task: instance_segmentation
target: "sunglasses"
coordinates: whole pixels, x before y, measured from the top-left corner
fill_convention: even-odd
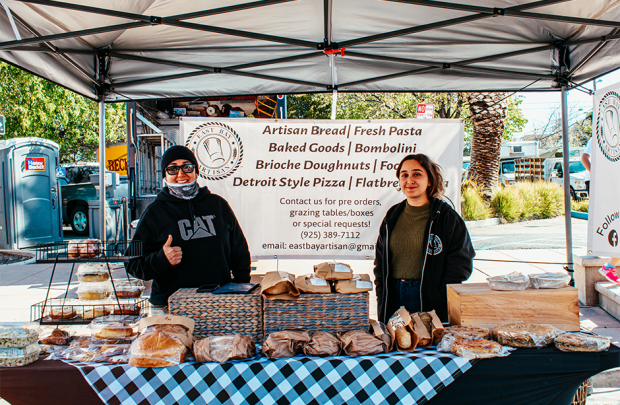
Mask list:
[[[166,173],[170,175],[176,175],[180,172],[178,171],[181,170],[185,173],[190,173],[194,172],[195,168],[195,164],[184,164],[186,165],[176,166],[169,166],[165,168]]]

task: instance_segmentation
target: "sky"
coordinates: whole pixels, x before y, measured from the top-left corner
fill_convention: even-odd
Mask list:
[[[560,114],[561,102],[561,92],[521,92],[516,94],[524,96],[524,101],[520,106],[526,119],[528,119],[528,123],[520,134],[516,134],[514,138],[517,139],[521,135],[531,134],[535,128],[544,126],[548,121],[550,114],[555,113]],[[568,100],[569,116],[572,120],[581,118],[585,114],[593,109],[593,97],[576,89],[568,91]],[[620,69],[597,79],[596,88],[600,89],[620,82]],[[583,86],[592,89],[592,84],[591,82]]]

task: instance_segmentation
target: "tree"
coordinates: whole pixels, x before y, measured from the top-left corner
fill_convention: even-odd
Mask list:
[[[488,195],[497,184],[499,176],[499,167],[501,144],[504,135],[509,93],[498,93],[484,92],[482,93],[468,93],[468,102],[470,109],[473,130],[471,148],[471,161],[468,171],[470,179],[481,187],[481,191]]]
[[[59,144],[61,163],[84,161],[95,161],[98,144],[98,106],[95,102],[55,84],[14,67],[0,62],[0,80],[3,84],[0,88],[0,113],[5,116],[6,134],[0,139],[7,139],[17,137],[37,137],[49,139]],[[126,142],[125,103],[106,104],[106,145]]]

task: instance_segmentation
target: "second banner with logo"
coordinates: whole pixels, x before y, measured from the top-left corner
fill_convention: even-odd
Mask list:
[[[180,123],[183,140],[196,156],[199,166],[199,182],[226,199],[234,210],[248,241],[253,258],[309,258],[374,259],[374,247],[382,219],[389,208],[404,199],[396,174],[396,168],[401,159],[411,153],[425,153],[443,167],[446,197],[460,210],[460,179],[462,171],[463,125],[460,120],[420,120],[334,121],[183,118]]]

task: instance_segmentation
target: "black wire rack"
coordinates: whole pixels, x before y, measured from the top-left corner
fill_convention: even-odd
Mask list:
[[[34,247],[36,263],[68,263],[91,262],[127,262],[132,259],[142,255],[142,241],[122,241],[104,242],[92,241],[67,241],[38,245]],[[69,244],[73,245],[71,251],[69,249]]]
[[[90,302],[73,298],[53,298],[35,304],[31,306],[31,322],[38,322],[42,325],[85,324],[90,324],[94,318],[111,314],[132,315],[140,316],[148,313],[148,298],[122,299],[117,301],[111,299],[104,301],[94,301]],[[64,312],[64,317],[60,315]]]

